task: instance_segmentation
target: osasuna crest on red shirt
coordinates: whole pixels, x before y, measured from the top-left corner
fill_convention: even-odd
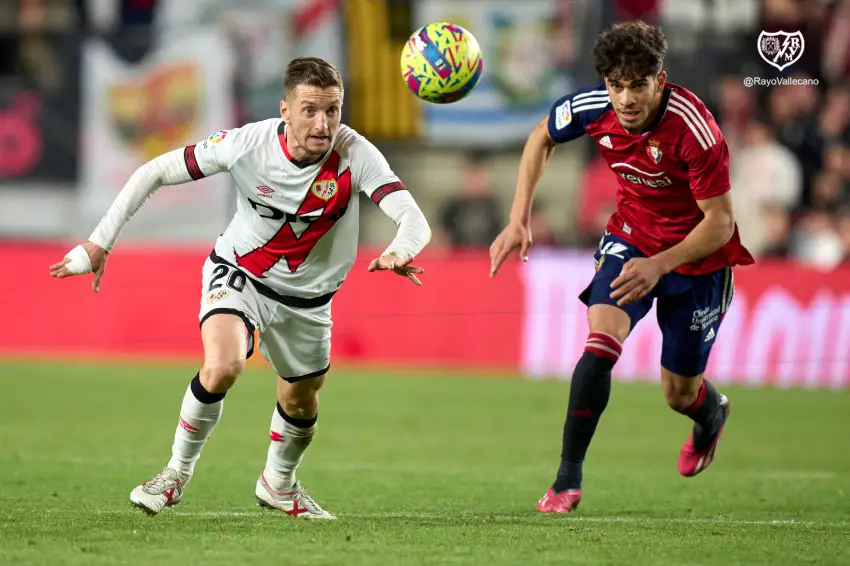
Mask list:
[[[663,154],[662,150],[660,149],[659,144],[656,140],[651,139],[647,142],[648,144],[646,150],[650,158],[655,164],[659,164],[662,158]]]

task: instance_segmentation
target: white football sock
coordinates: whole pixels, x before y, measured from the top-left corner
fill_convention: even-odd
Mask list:
[[[302,458],[305,451],[313,439],[316,428],[315,419],[311,419],[313,423],[308,427],[304,428],[294,425],[283,418],[282,411],[276,407],[272,415],[270,434],[271,441],[269,446],[266,466],[263,474],[266,482],[276,491],[284,491],[295,483],[295,472]]]
[[[180,410],[180,416],[176,430],[172,450],[172,457],[166,466],[178,471],[182,475],[189,479],[193,473],[195,464],[199,458],[201,451],[216,425],[220,420],[223,408],[223,395],[205,392],[197,376],[185,393]],[[211,403],[204,403],[200,401],[193,390],[193,386],[204,400],[210,400],[207,396],[219,399]]]

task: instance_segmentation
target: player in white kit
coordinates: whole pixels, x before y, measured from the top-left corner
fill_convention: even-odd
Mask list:
[[[202,142],[162,155],[137,169],[87,242],[69,252],[63,260],[49,268],[55,278],[94,272],[93,289],[98,291],[107,256],[124,225],[152,193],[162,186],[180,184],[222,172],[230,172],[238,192],[238,210],[203,266],[203,291],[199,316],[205,361],[184,395],[169,462],[160,473],[131,491],[131,503],[153,514],[180,501],[202,449],[221,416],[224,397],[244,369],[246,360],[254,351],[254,330],[259,330],[261,351],[279,376],[276,406],[273,412],[266,466],[256,483],[255,494],[260,504],[299,518],[334,519],[311,498],[297,480],[294,473],[315,433],[318,410],[318,394],[330,365],[331,301],[353,264],[357,250],[359,193],[363,192],[398,224],[398,233],[383,255],[370,263],[369,271],[390,270],[420,285],[417,275],[424,271],[410,263],[429,241],[431,233],[424,215],[377,148],[352,129],[340,123],[343,100],[343,81],[333,65],[321,59],[304,57],[293,60],[287,68],[280,117],[218,132]]]

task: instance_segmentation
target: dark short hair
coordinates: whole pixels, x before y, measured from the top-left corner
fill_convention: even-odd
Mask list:
[[[343,81],[341,75],[334,65],[324,59],[313,57],[299,57],[291,60],[287,67],[284,80],[284,93],[285,97],[300,85],[312,86],[322,88],[338,87],[343,90]]]
[[[593,49],[593,55],[595,68],[599,75],[610,80],[621,80],[632,81],[659,74],[662,70],[664,59],[667,49],[667,40],[660,28],[637,20],[614,25],[600,34]]]

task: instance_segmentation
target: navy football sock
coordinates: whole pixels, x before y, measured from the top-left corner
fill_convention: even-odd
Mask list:
[[[693,431],[694,435],[694,448],[699,451],[707,447],[715,438],[723,421],[723,416],[720,406],[720,396],[708,380],[704,379],[697,395],[697,399],[687,408],[681,412],[690,417],[695,423]]]
[[[574,371],[571,382],[568,411],[563,431],[561,462],[556,479],[552,487],[555,493],[570,489],[581,489],[582,479],[582,467],[586,453],[600,418],[609,401],[611,386],[611,371],[622,350],[621,344],[611,336],[601,333],[592,333],[589,337],[585,350]]]

